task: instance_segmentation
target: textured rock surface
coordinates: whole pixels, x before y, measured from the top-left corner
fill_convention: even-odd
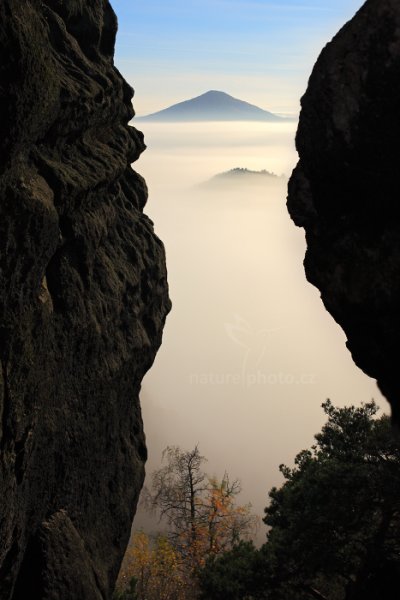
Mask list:
[[[129,535],[131,521],[142,482],[146,450],[138,397],[142,376],[151,365],[161,340],[162,327],[169,307],[163,246],[153,233],[152,223],[142,212],[147,196],[145,181],[130,168],[144,148],[142,134],[127,125],[133,114],[131,103],[132,91],[112,64],[117,20],[107,0],[0,0],[0,517],[0,599],[92,600],[109,598]]]
[[[400,318],[400,212],[399,189],[400,97],[400,3],[396,0],[368,0],[356,15],[324,49],[312,73],[307,91],[302,100],[302,109],[297,139],[300,160],[289,184],[288,209],[295,223],[305,228],[308,247],[304,265],[308,279],[319,288],[326,308],[343,328],[348,338],[348,346],[357,365],[372,377],[377,379],[381,390],[390,401],[395,419],[400,423],[400,381],[399,374]]]

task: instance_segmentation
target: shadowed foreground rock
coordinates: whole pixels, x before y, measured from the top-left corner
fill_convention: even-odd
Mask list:
[[[400,330],[400,188],[399,165],[400,129],[400,3],[396,0],[368,0],[356,15],[324,49],[312,73],[307,91],[303,99],[297,143],[300,159],[289,185],[288,209],[295,223],[305,228],[308,247],[304,264],[308,280],[319,288],[326,308],[343,328],[348,338],[348,346],[357,365],[377,381],[383,393],[391,403],[394,419],[400,424],[400,388],[399,365]]]
[[[146,183],[130,167],[144,149],[142,134],[127,125],[133,114],[131,103],[132,91],[112,65],[117,20],[107,0],[0,0],[0,516],[0,600],[89,600],[109,598],[124,552],[143,477],[146,452],[138,394],[143,376],[151,365],[161,341],[162,328],[169,308],[163,245],[154,235],[151,221],[141,213],[147,197]]]

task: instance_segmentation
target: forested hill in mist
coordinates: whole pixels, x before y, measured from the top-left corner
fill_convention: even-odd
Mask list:
[[[212,90],[192,99],[175,104],[163,110],[144,116],[134,119],[138,121],[178,122],[193,121],[253,121],[276,122],[284,122],[286,119],[249,103],[233,97],[224,92]]]
[[[258,171],[238,167],[227,171],[217,174],[210,179],[200,184],[200,189],[205,189],[231,187],[235,187],[243,185],[249,186],[258,185],[256,186],[287,185],[287,179],[285,175],[278,175],[265,169]]]

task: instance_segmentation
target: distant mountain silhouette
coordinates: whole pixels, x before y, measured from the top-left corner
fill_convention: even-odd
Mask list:
[[[279,122],[288,120],[284,118],[262,109],[256,106],[233,97],[221,91],[208,91],[202,95],[186,101],[178,103],[158,112],[145,116],[135,118],[136,121],[180,122],[197,121],[256,121]]]
[[[199,185],[199,188],[204,189],[220,188],[225,187],[230,188],[245,184],[246,186],[253,185],[262,186],[271,185],[280,185],[288,183],[285,175],[279,176],[266,170],[255,171],[244,168],[235,168],[228,171],[215,175],[209,180]]]

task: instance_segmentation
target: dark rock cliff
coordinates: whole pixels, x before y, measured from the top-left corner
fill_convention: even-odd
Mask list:
[[[394,418],[400,424],[400,388],[399,365],[400,327],[400,213],[399,188],[400,106],[400,3],[396,0],[368,0],[356,15],[323,50],[312,73],[307,91],[302,100],[302,108],[297,137],[297,146],[300,158],[289,185],[288,209],[296,224],[305,228],[308,247],[305,260],[307,279],[320,289],[322,299],[327,309],[344,330],[348,339],[348,346],[357,365],[377,381],[380,388],[391,404]]]
[[[92,600],[109,598],[125,548],[143,477],[146,452],[138,394],[143,376],[151,365],[161,341],[162,328],[170,306],[167,289],[164,250],[143,210],[147,194],[145,181],[129,167],[144,149],[143,136],[128,124],[134,113],[131,104],[132,91],[112,64],[117,21],[107,0],[0,0],[0,494],[0,600]]]

